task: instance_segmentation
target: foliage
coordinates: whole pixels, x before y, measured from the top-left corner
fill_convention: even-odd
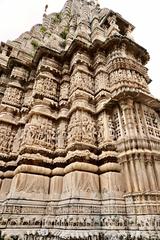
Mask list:
[[[35,50],[36,49],[37,49],[39,45],[37,41],[36,40],[32,40],[31,43]]]
[[[64,31],[63,30],[60,34],[60,36],[64,39],[66,39],[67,35],[68,34]]]
[[[66,39],[67,35],[69,31],[69,27],[65,27],[65,28],[60,34],[60,36],[64,39]]]
[[[44,33],[48,30],[47,29],[46,27],[42,25],[40,29],[41,32]]]
[[[59,46],[63,48],[65,48],[66,44],[66,41],[61,41],[63,42],[59,42]]]
[[[61,13],[56,13],[54,17],[52,17],[53,24],[54,23],[60,23],[62,19]]]

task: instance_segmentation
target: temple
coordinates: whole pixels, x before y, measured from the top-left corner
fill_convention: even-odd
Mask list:
[[[148,70],[145,66],[149,59],[149,54],[145,49],[136,43],[132,36],[134,26],[123,18],[120,14],[106,8],[101,9],[97,1],[77,0],[67,0],[61,12],[49,14],[45,11],[42,24],[34,25],[30,31],[23,33],[20,37],[13,41],[2,42],[0,48],[0,229],[3,234],[16,235],[25,240],[129,240],[160,240],[160,100],[153,97],[149,90],[148,85],[151,81],[148,75]]]

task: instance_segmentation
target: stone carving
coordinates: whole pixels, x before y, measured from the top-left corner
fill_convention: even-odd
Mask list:
[[[101,10],[97,1],[85,0],[68,0],[61,12],[48,14],[45,10],[42,24],[38,24],[15,40],[0,44],[0,231],[8,237],[30,240],[46,239],[71,240],[160,240],[160,223],[159,219],[160,207],[160,180],[159,176],[160,166],[160,102],[151,95],[148,88],[150,81],[148,70],[145,66],[149,59],[149,55],[146,50],[134,42],[130,32],[135,28],[120,15],[106,8]]]
[[[112,15],[114,16],[109,16],[108,19],[109,25],[110,23],[110,28],[108,30],[107,35],[110,36],[111,36],[115,34],[119,34],[119,30],[120,32],[119,27],[116,22],[116,15]]]
[[[68,128],[68,143],[81,142],[92,144],[94,145],[96,140],[95,138],[96,136],[95,123],[90,114],[86,112],[76,111],[76,112],[72,114]]]
[[[3,153],[10,153],[12,150],[13,140],[16,132],[13,126],[10,124],[5,123],[1,122],[0,125],[0,152]]]
[[[23,93],[21,90],[15,87],[8,87],[5,92],[4,95],[3,99],[2,100],[3,103],[7,103],[7,104],[15,106],[20,107]]]
[[[16,133],[15,136],[13,143],[13,151],[14,153],[18,153],[20,148],[21,140],[22,142],[23,129],[21,128],[19,128]]]
[[[55,146],[55,137],[56,133],[55,132],[55,128],[53,123],[52,120],[47,119],[40,116],[35,116],[38,120],[37,124],[34,124],[34,117],[33,120],[33,124],[31,123],[26,124],[23,135],[22,143],[21,146],[25,145],[29,145],[31,146],[38,145],[36,146],[47,148],[51,150],[54,150]]]
[[[160,122],[158,114],[153,111],[152,109],[148,108],[145,106],[143,107],[145,120],[147,127],[149,135],[154,136],[152,137],[160,138],[159,122]]]
[[[59,127],[57,129],[57,142],[56,144],[57,148],[65,149],[65,148],[67,144],[67,126],[66,122],[62,121],[61,123],[60,121]]]
[[[27,90],[24,95],[23,106],[29,107],[32,101],[32,89],[27,89]]]
[[[65,196],[65,198],[69,198],[72,196],[76,198],[82,198],[95,199],[99,198],[99,180],[97,175],[90,173],[76,172],[72,172],[74,173],[69,173],[64,177],[64,181],[62,193],[62,200]],[[82,181],[85,177],[86,181]]]
[[[100,143],[104,141],[104,127],[103,118],[103,114],[101,114],[98,116],[97,125],[97,137],[98,143]]]
[[[105,89],[110,88],[108,76],[105,72],[100,72],[95,78],[95,88],[96,92],[99,92],[101,90],[107,90]]]
[[[27,81],[28,75],[28,71],[23,68],[19,67],[14,67],[11,73],[11,77],[14,78],[21,80],[23,80]]]
[[[60,90],[60,100],[67,100],[68,99],[69,91],[69,83],[65,82],[64,81],[61,85]]]
[[[39,177],[35,175],[35,176],[30,177],[30,174],[25,174],[21,173],[16,176],[16,187],[15,191],[17,192],[21,192],[21,195],[23,192],[27,193],[28,196],[28,198],[31,193],[38,194],[45,195],[43,194],[48,194],[49,183],[48,178],[43,176]]]
[[[70,119],[69,125],[68,128],[68,143],[72,143],[77,141],[81,141],[81,128],[80,130],[81,122],[81,112],[79,111],[75,111],[77,112],[73,113]]]
[[[37,82],[36,80],[35,83],[34,88],[36,93],[38,93],[38,94],[52,99],[53,98],[57,98],[56,91],[57,93],[57,83],[55,79],[53,78],[52,74],[51,74],[47,72],[42,72],[44,73],[39,74],[37,78]]]
[[[129,70],[119,69],[117,72],[117,70],[112,72],[110,75],[110,80],[111,86],[113,89],[115,88],[124,86],[128,88],[128,87],[132,87],[141,89],[143,91],[148,92],[148,89],[146,81],[144,77],[134,71]]]
[[[86,91],[90,93],[93,93],[94,89],[93,80],[91,76],[83,72],[78,72],[74,73],[71,77],[70,88],[70,94],[72,94],[76,89],[80,89]]]

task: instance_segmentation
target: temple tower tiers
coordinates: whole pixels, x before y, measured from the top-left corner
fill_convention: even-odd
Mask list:
[[[20,235],[24,240],[51,239],[61,240],[65,239],[106,240],[110,239],[123,240],[160,239],[160,101],[154,98],[149,91],[148,86],[150,79],[145,66],[149,59],[149,55],[146,50],[135,42],[131,33],[135,26],[124,20],[122,16],[107,8],[101,9],[97,1],[77,0],[68,0],[60,13],[44,14],[42,24],[35,25],[30,31],[22,34],[17,40],[1,43],[0,52],[0,197],[0,230],[9,235]]]

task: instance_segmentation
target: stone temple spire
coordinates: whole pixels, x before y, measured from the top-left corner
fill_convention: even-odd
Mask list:
[[[0,229],[7,239],[17,239],[32,240],[148,240],[160,240],[160,223],[159,219],[160,207],[160,102],[151,95],[148,86],[150,82],[146,65],[149,59],[149,55],[146,50],[135,42],[131,36],[134,26],[117,13],[106,8],[101,9],[96,1],[78,0],[68,0],[59,13],[44,14],[43,22],[32,27],[31,31],[27,31],[14,41],[10,41],[1,44],[0,49]]]

